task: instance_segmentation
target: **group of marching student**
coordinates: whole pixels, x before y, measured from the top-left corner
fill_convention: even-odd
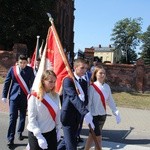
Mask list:
[[[51,70],[45,70],[42,75],[40,83],[37,91],[30,91],[34,80],[34,73],[32,68],[27,65],[27,59],[25,56],[21,55],[18,60],[18,64],[10,68],[6,77],[4,84],[2,96],[2,99],[5,103],[7,99],[7,95],[9,95],[9,113],[10,119],[7,137],[8,142],[8,146],[11,147],[14,145],[14,141],[16,126],[18,115],[18,110],[20,113],[20,118],[17,131],[19,140],[23,140],[22,132],[24,131],[26,114],[26,110],[28,109],[28,122],[27,127],[28,131],[29,149],[32,150],[40,150],[44,149],[51,150],[77,150],[77,135],[79,137],[82,126],[83,120],[88,125],[90,124],[95,133],[100,148],[102,148],[101,142],[102,140],[102,129],[106,119],[106,101],[116,117],[117,124],[121,122],[120,116],[113,99],[109,85],[105,83],[106,75],[105,69],[101,66],[96,66],[91,76],[87,69],[88,65],[86,61],[80,58],[75,60],[73,68],[74,79],[67,77],[63,80],[62,102],[61,111],[59,105],[60,100],[59,96],[55,91],[55,83],[57,79],[55,73]],[[85,146],[85,150],[89,150],[93,141],[91,132],[90,132]],[[64,137],[60,142],[61,132],[62,127]],[[30,94],[27,101],[28,92]]]

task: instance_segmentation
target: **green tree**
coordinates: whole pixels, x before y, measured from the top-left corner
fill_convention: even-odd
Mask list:
[[[45,39],[50,22],[48,20],[48,16],[47,18],[46,12],[50,12],[51,9],[52,11],[53,0],[28,0],[24,1],[14,0],[0,0],[0,44],[4,45],[6,49],[12,48],[13,44],[16,43],[22,43],[27,44],[29,50],[33,52],[36,42],[36,36],[40,34],[40,37]]]
[[[111,40],[115,42],[114,43],[115,49],[121,51],[123,55],[120,61],[123,63],[128,63],[128,64],[137,59],[137,55],[135,51],[136,48],[140,43],[139,37],[141,33],[141,24],[142,18],[133,19],[129,18],[124,18],[126,19],[121,20],[116,23],[114,27],[113,32],[111,35],[112,36]]]
[[[146,64],[150,64],[150,26],[148,26],[147,31],[143,33],[141,37],[143,44],[141,47],[142,51],[141,54],[140,54],[143,59],[145,63]]]

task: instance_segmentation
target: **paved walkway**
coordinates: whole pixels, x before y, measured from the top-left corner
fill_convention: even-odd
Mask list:
[[[3,86],[4,85],[0,84],[0,112],[8,112],[8,103],[6,104],[3,103],[1,99],[2,97],[1,93],[2,95],[2,90]]]
[[[145,110],[126,108],[118,108],[120,112],[122,120],[120,124],[118,126],[115,121],[115,117],[112,114],[109,108],[107,108],[108,114],[108,116],[105,124],[103,130],[103,150],[150,150],[150,110]],[[87,137],[85,136],[87,132],[87,128],[84,124],[84,127],[82,133],[83,137],[86,139]]]
[[[124,108],[120,107],[119,110],[121,115],[122,121],[118,126],[115,121],[115,117],[112,114],[109,108],[107,108],[107,112],[108,116],[105,124],[103,130],[103,141],[102,146],[103,144],[103,150],[150,150],[150,110],[133,109],[129,108]],[[1,136],[0,138],[1,150],[5,150],[7,149],[5,136],[7,132],[8,122],[8,101],[6,104],[2,103],[1,98],[1,93],[0,96],[0,112],[1,124],[0,126]],[[88,135],[88,127],[84,124],[81,136],[84,139],[84,143],[79,143],[79,147],[84,145],[87,137]],[[23,143],[18,143],[15,149],[16,150],[20,150],[25,149],[25,147],[27,143],[27,132],[25,129],[25,140],[21,142]],[[1,92],[2,86],[0,83],[0,94]],[[16,142],[18,142],[17,139]],[[91,150],[93,149],[92,147]]]

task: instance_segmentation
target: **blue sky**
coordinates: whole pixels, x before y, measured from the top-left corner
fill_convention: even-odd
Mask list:
[[[75,17],[74,30],[75,34],[74,38],[75,48],[75,52],[77,52],[80,48],[83,52],[85,48],[86,48],[94,46],[98,46],[100,43],[102,47],[105,47],[112,43],[112,41],[110,41],[112,32],[112,30],[114,27],[115,23],[125,18],[130,18],[132,19],[140,17],[143,18],[142,25],[142,31],[145,32],[147,28],[150,24],[150,0],[75,0],[75,9],[76,9],[74,13]]]

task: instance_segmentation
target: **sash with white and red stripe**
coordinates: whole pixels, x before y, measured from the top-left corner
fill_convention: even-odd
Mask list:
[[[102,102],[104,108],[106,111],[106,105],[104,96],[101,90],[93,83],[91,85],[93,86],[100,96],[100,98]]]
[[[27,96],[29,92],[28,86],[26,84],[20,73],[19,66],[17,65],[13,67],[14,75],[20,86],[23,91],[26,95]]]
[[[54,101],[46,94],[45,94],[41,102],[46,106],[48,110],[50,115],[51,115],[53,120],[55,121],[57,110],[58,112],[58,106],[54,103],[56,102],[52,102]],[[33,92],[29,95],[31,96],[32,95],[38,99],[40,98],[38,97],[36,92]]]

